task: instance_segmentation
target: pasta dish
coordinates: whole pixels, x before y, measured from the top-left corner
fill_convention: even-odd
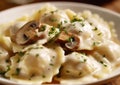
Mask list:
[[[114,24],[113,22],[109,22],[104,20],[100,15],[93,13],[88,10],[82,11],[77,13],[70,9],[60,9],[52,5],[48,4],[40,8],[30,15],[24,15],[19,18],[4,25],[2,23],[0,26],[0,76],[4,78],[15,82],[27,84],[67,84],[83,84],[87,82],[96,81],[107,77],[119,66],[120,58],[120,46],[118,38],[117,40],[117,35],[115,31]]]

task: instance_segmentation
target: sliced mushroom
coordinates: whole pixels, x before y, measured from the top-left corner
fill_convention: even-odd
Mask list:
[[[79,47],[80,42],[80,38],[76,35],[72,33],[68,32],[62,31],[59,35],[56,41],[61,44],[63,45],[63,43],[65,47],[70,50],[77,50]]]
[[[12,41],[14,41],[18,44],[23,45],[28,43],[32,43],[38,40],[39,37],[37,36],[36,29],[40,28],[39,27],[39,23],[36,21],[31,21],[27,23],[17,31],[14,37],[15,38],[11,38],[15,40]]]
[[[69,39],[70,41],[65,44],[66,47],[71,50],[78,50],[80,42],[80,40],[78,36],[76,35],[72,35]]]
[[[62,44],[67,42],[70,36],[67,32],[63,31],[59,34],[59,35],[56,41],[57,41],[57,42]]]

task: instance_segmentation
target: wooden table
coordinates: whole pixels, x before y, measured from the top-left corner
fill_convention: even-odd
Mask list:
[[[97,5],[111,10],[116,12],[120,13],[120,0],[76,0],[76,2],[87,3]],[[0,0],[0,11],[3,10],[13,7],[17,6],[20,4],[8,3],[8,2],[4,0]],[[107,83],[101,85],[120,85],[120,77],[117,78]],[[34,2],[42,2],[42,0],[34,0]],[[50,0],[43,0],[46,1],[52,1]],[[63,1],[64,1],[64,0],[60,0]],[[67,1],[69,0],[66,0]]]

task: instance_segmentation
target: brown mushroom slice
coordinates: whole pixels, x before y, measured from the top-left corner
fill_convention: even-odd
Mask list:
[[[66,43],[65,44],[66,47],[71,50],[78,50],[80,42],[80,38],[76,35],[72,35],[69,39],[70,40]]]
[[[59,34],[57,41],[58,43],[63,44],[64,44],[65,47],[71,50],[77,50],[79,47],[80,42],[80,38],[76,35],[72,33],[63,31]]]
[[[36,21],[31,21],[27,23],[21,28],[16,32],[15,41],[16,43],[22,45],[30,43],[32,43],[38,40],[38,38],[37,34],[35,30],[39,28],[39,23]]]
[[[70,36],[67,32],[63,31],[62,31],[59,35],[56,41],[59,43],[63,43],[62,44],[67,42]]]

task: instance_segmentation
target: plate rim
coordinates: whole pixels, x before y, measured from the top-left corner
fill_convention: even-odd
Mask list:
[[[116,15],[120,17],[120,14],[117,12],[103,7],[91,4],[78,2],[77,4],[77,2],[69,1],[48,1],[50,2],[46,1],[47,2],[44,1],[42,2],[38,2],[26,4],[13,7],[0,11],[0,14],[4,12],[6,12],[12,10],[18,9],[22,7],[26,7],[35,5],[40,4],[52,3],[53,4],[57,3],[58,4],[62,2],[65,4],[69,4],[76,5],[74,4],[85,6],[89,6],[91,8],[96,9],[100,9],[98,10],[109,12]]]

